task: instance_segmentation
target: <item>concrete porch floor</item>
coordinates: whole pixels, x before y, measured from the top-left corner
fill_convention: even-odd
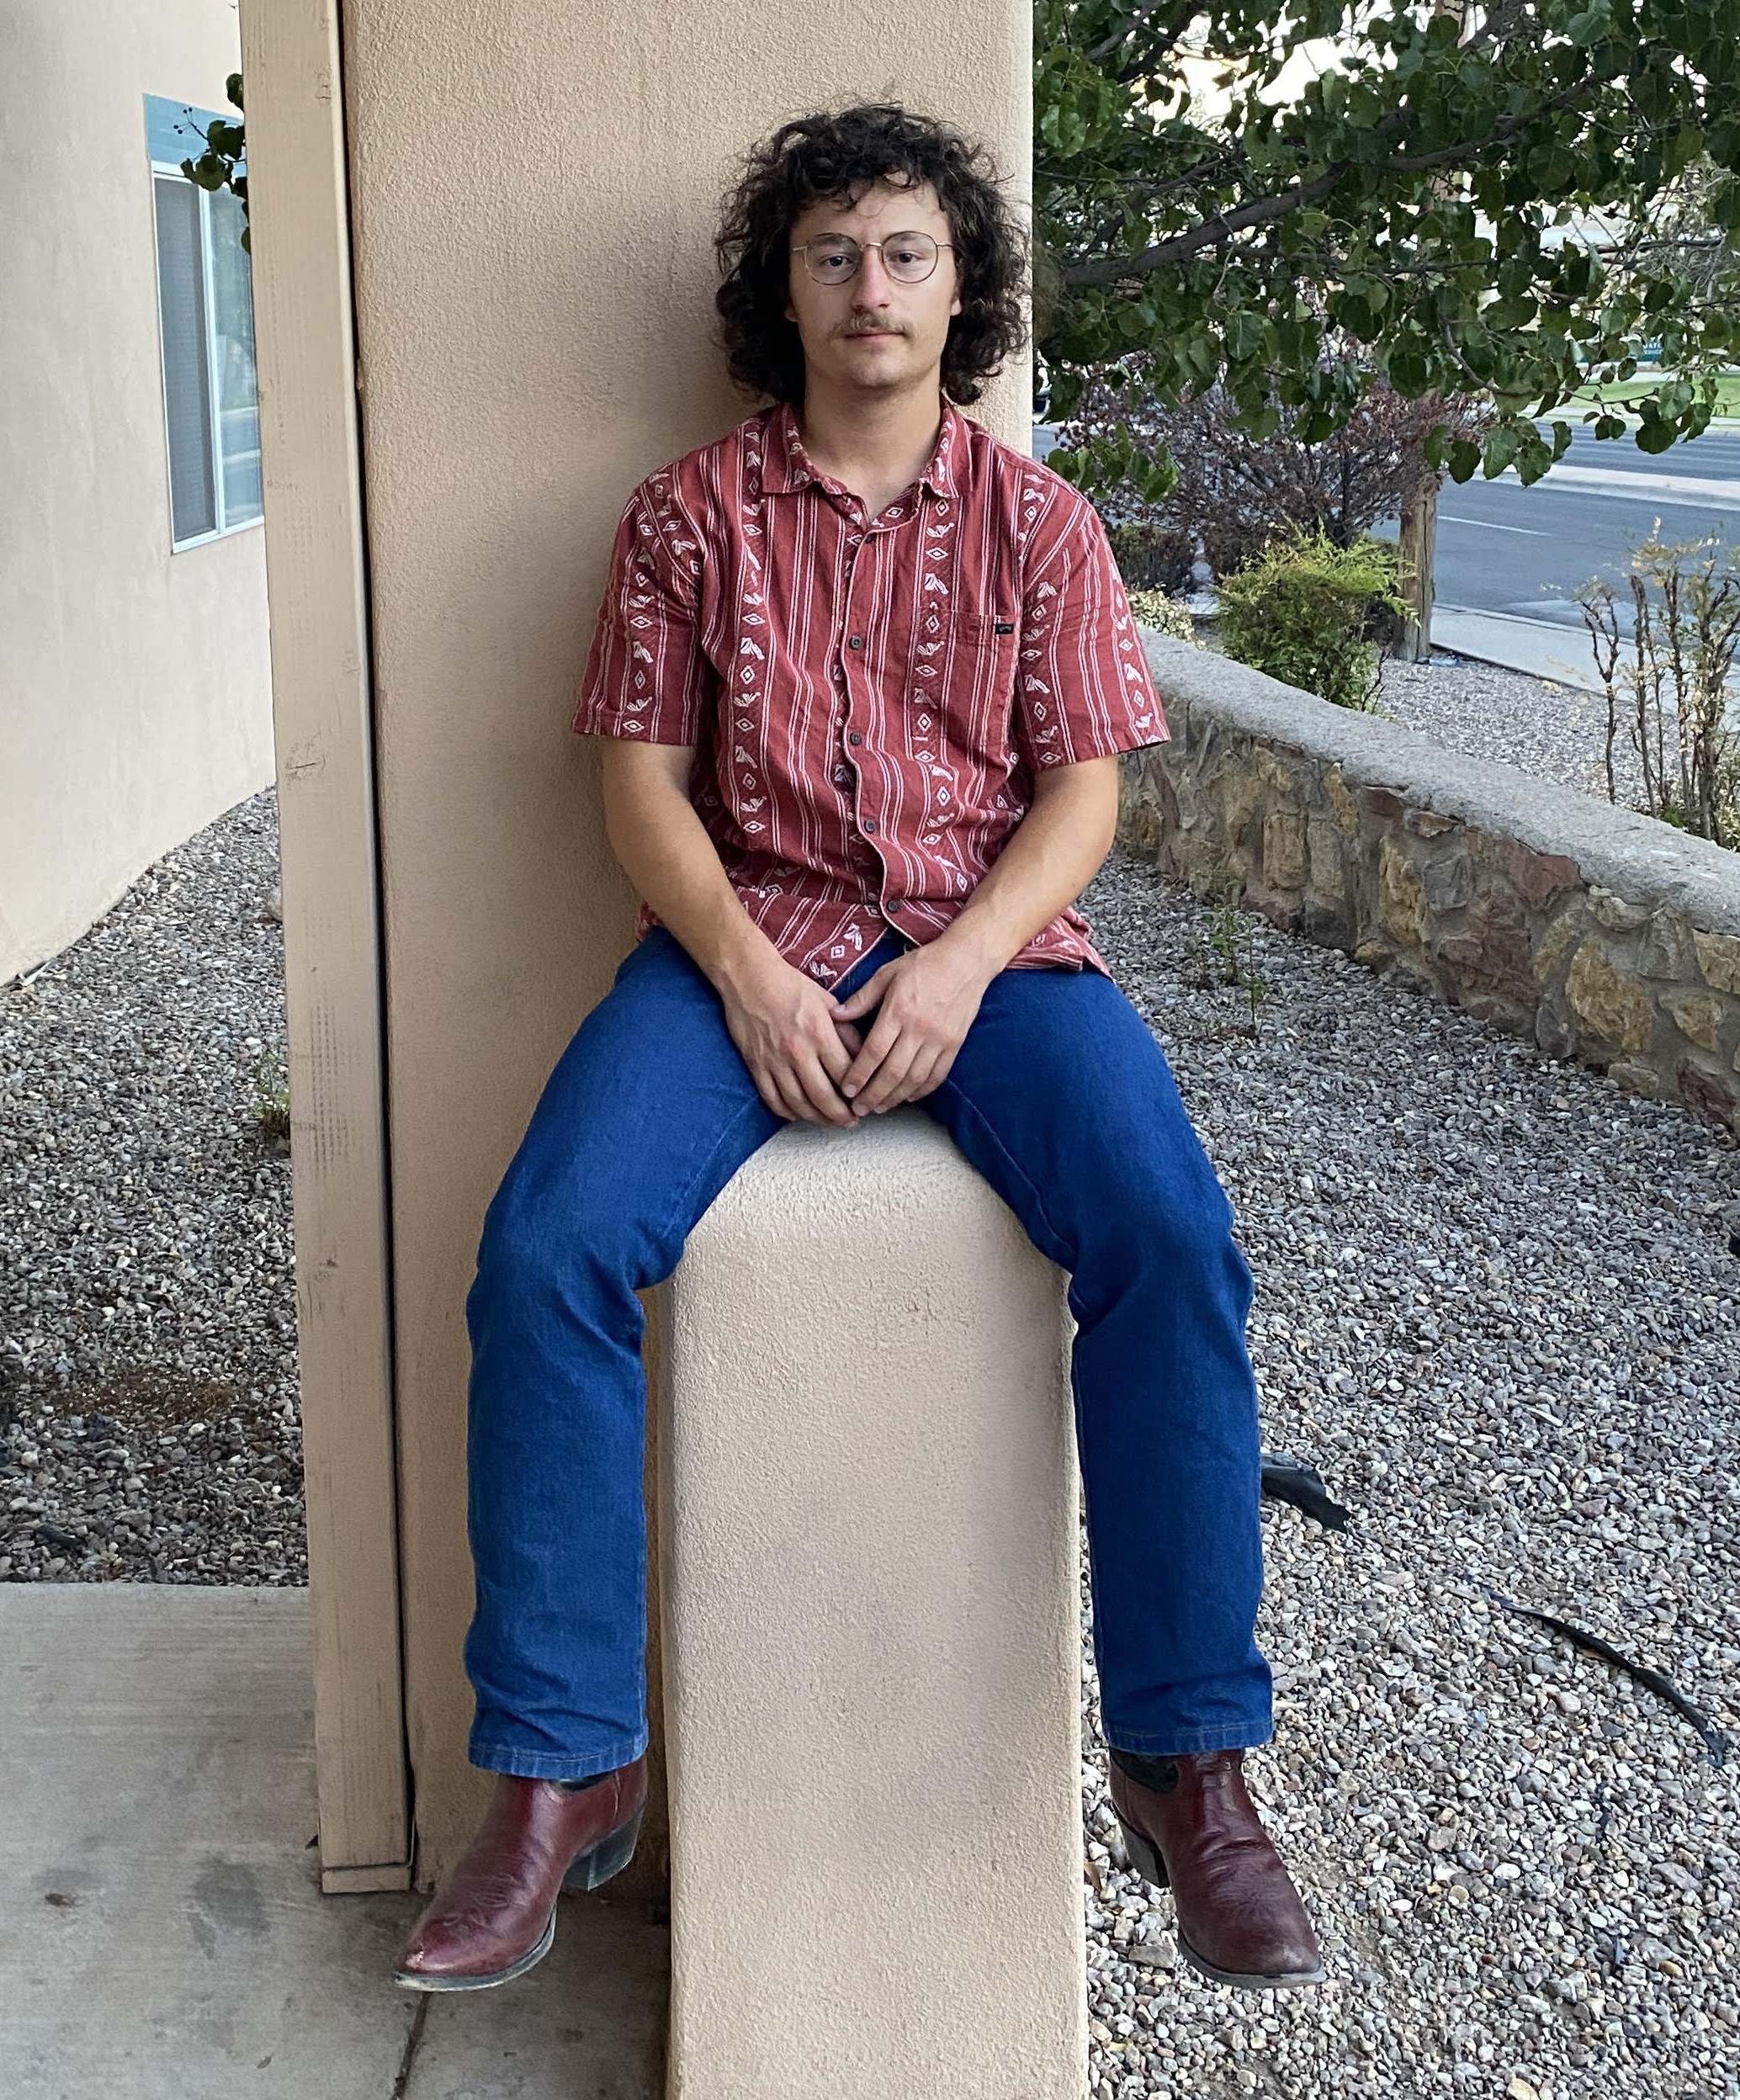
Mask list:
[[[663,2092],[669,1935],[639,1907],[566,1896],[554,1951],[535,1972],[503,1990],[424,2001],[396,1989],[388,1976],[393,1951],[422,1899],[405,1894],[322,1897],[317,1885],[307,1599],[301,1590],[0,1584],[0,2090],[8,2100],[653,2100]]]

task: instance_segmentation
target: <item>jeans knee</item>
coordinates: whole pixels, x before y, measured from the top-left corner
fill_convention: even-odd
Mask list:
[[[1139,1175],[1127,1195],[1125,1213],[1131,1238],[1139,1245],[1143,1260],[1170,1284],[1249,1292],[1249,1271],[1234,1237],[1233,1208],[1205,1159],[1199,1175]]]
[[[523,1307],[571,1308],[583,1297],[610,1292],[613,1286],[632,1294],[632,1234],[621,1214],[607,1206],[588,1202],[579,1191],[509,1175],[488,1209],[480,1244],[471,1305],[506,1301]]]

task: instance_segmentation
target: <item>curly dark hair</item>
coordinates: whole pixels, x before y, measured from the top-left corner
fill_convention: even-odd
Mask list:
[[[941,387],[952,400],[964,405],[977,400],[986,381],[1026,339],[1021,303],[1029,251],[1027,236],[1005,199],[989,152],[935,120],[890,104],[866,104],[791,121],[748,154],[740,179],[724,200],[716,247],[724,280],[715,298],[732,378],[752,392],[796,405],[804,397],[804,362],[798,330],[785,315],[790,264],[787,238],[793,224],[814,201],[852,203],[878,181],[932,188],[949,222],[954,242],[962,310],[951,321],[942,361]]]

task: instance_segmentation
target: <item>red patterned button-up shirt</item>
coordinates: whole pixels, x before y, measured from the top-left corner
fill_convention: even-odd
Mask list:
[[[696,748],[690,794],[742,904],[789,962],[831,985],[890,927],[921,943],[952,923],[1031,805],[1037,771],[1155,744],[1168,733],[1106,536],[1093,508],[1072,486],[946,405],[936,446],[921,478],[872,520],[859,498],[809,461],[789,406],[771,408],[651,476],[634,492],[618,530],[574,726],[578,732]],[[1082,916],[1068,909],[1030,941],[1011,967],[1103,968]],[[659,921],[643,904],[635,937]]]

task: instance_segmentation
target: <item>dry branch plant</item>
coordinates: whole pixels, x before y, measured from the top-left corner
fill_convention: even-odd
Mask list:
[[[1061,443],[1079,448],[1097,442],[1127,446],[1140,460],[1170,457],[1177,477],[1168,495],[1155,504],[1143,503],[1128,484],[1109,501],[1112,514],[1133,517],[1202,552],[1217,577],[1228,575],[1257,557],[1273,539],[1290,534],[1320,535],[1337,548],[1351,548],[1376,522],[1399,513],[1438,475],[1426,462],[1426,443],[1433,431],[1448,429],[1456,439],[1477,439],[1491,417],[1486,411],[1434,395],[1407,400],[1373,374],[1366,374],[1359,400],[1341,427],[1312,442],[1299,435],[1300,416],[1282,411],[1270,433],[1256,438],[1241,428],[1239,408],[1223,387],[1212,386],[1170,410],[1120,393],[1103,378],[1088,386],[1074,416],[1058,428]]]
[[[1594,579],[1578,595],[1607,702],[1605,768],[1610,800],[1618,801],[1615,753],[1622,730],[1640,765],[1645,812],[1730,849],[1740,847],[1740,724],[1729,681],[1740,647],[1740,556],[1713,538],[1672,544],[1661,540],[1658,526],[1649,539],[1633,550],[1624,586]]]

